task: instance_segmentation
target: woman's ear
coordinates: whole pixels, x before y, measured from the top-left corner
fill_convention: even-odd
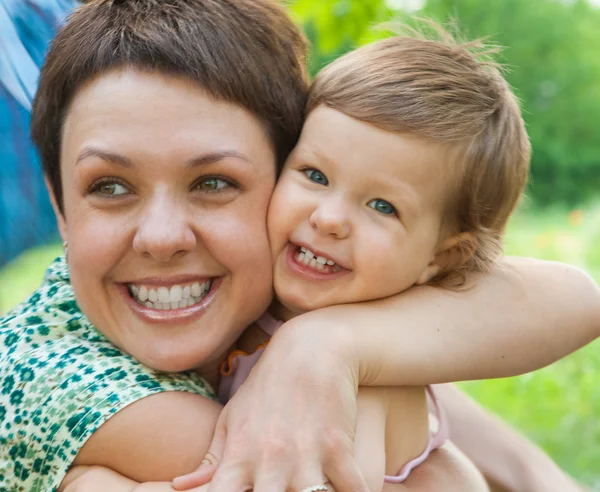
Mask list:
[[[474,234],[466,232],[449,237],[441,244],[432,260],[423,271],[415,284],[420,285],[425,284],[440,274],[446,272],[460,269],[464,265],[472,258],[477,249],[477,240]]]
[[[67,242],[67,232],[66,221],[64,215],[61,211],[58,205],[55,194],[52,187],[49,182],[47,177],[43,177],[49,194],[51,203],[54,210],[58,225],[60,235],[63,242]]]

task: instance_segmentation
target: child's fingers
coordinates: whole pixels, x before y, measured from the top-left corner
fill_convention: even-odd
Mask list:
[[[212,442],[206,455],[197,470],[189,474],[175,478],[172,482],[172,487],[176,490],[186,490],[203,485],[211,481],[221,461],[225,446],[226,436],[226,429],[224,423],[226,410],[224,410],[218,420],[216,426]]]
[[[196,471],[186,475],[174,478],[171,485],[174,489],[182,491],[203,485],[210,482],[217,469],[217,464],[212,464],[207,460],[205,460]]]

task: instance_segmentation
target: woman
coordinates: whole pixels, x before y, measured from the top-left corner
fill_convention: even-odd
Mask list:
[[[68,250],[69,276],[59,261],[45,286],[46,303],[35,297],[2,321],[2,339],[13,347],[0,355],[1,378],[8,380],[17,366],[32,362],[34,353],[57,354],[56,370],[30,373],[8,392],[10,431],[0,437],[13,443],[7,456],[0,456],[6,489],[51,490],[59,484],[70,465],[101,465],[138,481],[166,480],[195,468],[206,450],[199,446],[213,430],[201,424],[211,420],[220,409],[198,395],[211,395],[194,373],[169,374],[199,368],[208,381],[245,326],[257,318],[270,302],[270,262],[265,229],[266,210],[277,170],[296,140],[300,128],[306,88],[303,41],[282,10],[265,1],[132,1],[100,0],[83,8],[59,35],[48,55],[34,109],[33,129]],[[398,377],[400,345],[386,351],[381,342],[405,320],[414,326],[451,317],[465,305],[472,306],[472,317],[489,311],[492,329],[507,323],[524,305],[472,302],[511,292],[520,281],[529,287],[541,279],[565,278],[545,294],[569,300],[555,303],[553,313],[521,321],[517,329],[553,332],[548,351],[524,365],[514,366],[517,356],[480,370],[481,375],[526,369],[563,354],[593,336],[590,314],[596,292],[579,273],[545,265],[515,266],[517,282],[499,272],[482,281],[459,300],[427,290],[412,295],[405,319],[398,316],[409,298],[376,304],[382,325],[380,334],[370,329],[369,340],[352,348],[343,334],[358,327],[368,305],[313,314],[280,331],[258,367],[268,367],[287,350],[285,367],[250,381],[242,395],[262,386],[278,387],[277,376],[291,370],[298,389],[326,390],[326,409],[307,404],[301,425],[311,425],[312,443],[293,459],[307,466],[294,471],[268,463],[253,478],[240,474],[226,485],[236,488],[236,479],[260,489],[269,484],[269,472],[290,473],[282,479],[291,487],[301,489],[323,482],[323,472],[337,488],[365,489],[351,457],[351,440],[343,439],[347,415],[332,417],[343,398],[351,418],[356,383],[390,384]],[[489,354],[524,345],[525,337],[493,347],[477,338],[467,351],[456,341],[445,347],[459,355],[483,344]],[[578,319],[577,339],[563,344],[557,327],[564,325],[562,316]],[[437,352],[442,339],[413,332],[417,348]],[[447,378],[478,374],[467,360],[463,366],[444,354],[456,367]],[[418,360],[407,360],[407,368],[429,383],[441,376],[422,371]],[[322,422],[337,430],[332,446],[322,448]],[[308,356],[318,357],[327,346],[327,365],[303,367]],[[439,312],[419,311],[419,296],[440,306]],[[130,294],[146,288],[150,305],[136,303]],[[31,399],[42,380],[53,392],[37,400]],[[276,415],[293,401],[266,400]],[[574,308],[568,294],[575,285],[583,315]],[[526,305],[534,311],[547,298],[539,292]],[[224,418],[240,422],[240,412],[230,408]],[[377,367],[378,362],[393,358],[395,365]],[[51,419],[49,439],[43,416]],[[239,434],[228,432],[230,445]],[[248,448],[242,440],[238,449],[244,453]],[[269,452],[255,455],[268,461]],[[248,406],[246,416],[257,416]],[[457,478],[457,490],[466,490]]]

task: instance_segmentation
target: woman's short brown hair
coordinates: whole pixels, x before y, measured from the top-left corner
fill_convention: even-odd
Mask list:
[[[480,42],[461,44],[439,26],[429,23],[437,34],[433,39],[415,31],[376,42],[354,51],[335,61],[317,75],[309,95],[308,112],[320,105],[326,105],[349,116],[391,132],[410,133],[429,141],[458,145],[462,161],[457,171],[460,179],[454,196],[449,198],[447,218],[458,232],[471,232],[475,238],[476,251],[460,272],[445,272],[444,279],[436,278],[434,284],[447,279],[454,286],[467,270],[486,270],[502,252],[502,236],[508,219],[515,207],[526,183],[530,158],[530,145],[518,103],[507,82]]]
[[[33,139],[40,153],[44,172],[62,211],[62,194],[60,174],[60,144],[63,121],[75,94],[85,82],[102,73],[125,66],[182,77],[196,82],[214,97],[246,108],[264,123],[273,142],[279,165],[283,163],[296,142],[302,126],[308,83],[305,66],[306,44],[303,36],[282,7],[269,0],[92,0],[74,11],[51,44],[41,75],[39,87],[33,106],[31,130]]]

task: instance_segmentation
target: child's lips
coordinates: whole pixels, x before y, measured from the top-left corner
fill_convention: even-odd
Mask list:
[[[327,263],[317,262],[315,258],[308,258],[301,248],[290,243],[286,256],[288,265],[291,271],[302,276],[309,279],[321,281],[326,280],[332,280],[349,273],[349,270],[337,264],[329,265]]]
[[[290,242],[290,246],[296,249],[299,253],[303,253],[310,260],[314,259],[321,264],[331,266],[337,266],[342,269],[350,270],[350,268],[346,265],[344,261],[341,261],[336,257],[327,252],[318,249],[312,246],[307,243],[299,242],[296,243]]]

